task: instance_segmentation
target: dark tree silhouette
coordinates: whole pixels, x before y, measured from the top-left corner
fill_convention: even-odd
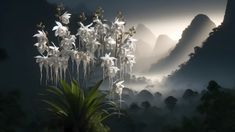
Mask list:
[[[172,111],[175,107],[178,100],[174,97],[172,96],[168,96],[170,97],[167,97],[164,101],[166,105],[167,108]]]
[[[137,103],[132,103],[130,106],[130,110],[139,110],[140,108]]]
[[[203,123],[203,127],[206,132],[208,131],[225,132],[231,132],[235,131],[235,121],[234,123],[235,117],[235,92],[234,90],[228,89],[223,88],[220,86],[214,81],[210,81],[210,82],[208,86],[208,91],[204,93],[204,94],[201,98],[202,103],[198,106],[198,109],[200,113],[204,115]]]
[[[153,97],[152,93],[147,90],[143,90],[141,91],[137,94],[137,98],[142,101],[152,101],[154,97]]]
[[[191,100],[192,99],[198,95],[198,92],[196,92],[190,89],[189,89],[185,90],[185,91],[182,97],[183,97],[183,99],[187,100]]]
[[[158,98],[162,97],[162,94],[160,92],[156,92],[155,94],[154,92],[154,96]]]
[[[219,89],[220,88],[221,88],[220,84],[219,86],[217,82],[212,80],[213,81],[210,81],[208,86],[207,89],[212,92],[214,91],[218,91]]]
[[[147,101],[145,101],[141,103],[141,106],[145,109],[149,109],[151,106],[151,104]]]

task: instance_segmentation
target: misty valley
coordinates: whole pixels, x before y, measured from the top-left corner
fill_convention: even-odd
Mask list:
[[[235,132],[235,44],[234,40],[235,22],[235,0],[217,0],[193,1],[181,0],[167,3],[159,0],[152,0],[144,2],[140,0],[121,2],[116,0],[112,2],[108,1],[60,0],[38,0],[32,1],[28,0],[16,1],[0,1],[1,26],[0,57],[0,132]]]

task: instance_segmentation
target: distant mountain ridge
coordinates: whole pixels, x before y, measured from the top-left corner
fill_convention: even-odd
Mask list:
[[[170,77],[165,80],[170,85],[168,86],[173,88],[177,86],[184,87],[191,86],[189,87],[196,88],[202,86],[211,80],[215,80],[221,84],[227,87],[235,87],[235,51],[234,53],[235,45],[234,35],[235,29],[235,0],[228,0],[227,7],[223,23],[211,33],[209,38],[204,42],[203,47],[198,50],[186,64],[182,65],[181,69],[173,73]]]
[[[135,38],[140,39],[145,42],[149,44],[154,44],[157,38],[156,37],[154,34],[146,25],[142,24],[138,24],[136,27],[136,31]]]
[[[159,35],[155,43],[152,53],[155,58],[155,61],[157,58],[157,60],[162,58],[168,55],[169,55],[170,51],[175,47],[175,45],[177,42],[173,40],[168,36],[164,34],[160,35]]]
[[[136,42],[136,53],[135,51],[136,61],[137,62],[134,66],[134,72],[141,72],[145,70],[147,70],[148,67],[149,69],[150,64],[148,63],[148,59],[145,58],[149,58],[152,54],[152,52],[151,52],[153,47],[152,45],[154,44],[156,40],[156,36],[154,35],[150,29],[143,24],[138,24],[136,30],[136,35],[133,37],[135,38],[139,41]]]
[[[194,52],[194,47],[199,46],[199,47],[202,46],[203,41],[205,41],[209,35],[210,31],[211,33],[213,31],[211,30],[217,26],[212,22],[208,16],[201,14],[199,14],[194,18],[189,26],[183,31],[182,36],[182,37],[176,45],[176,46],[168,56],[162,59],[158,62],[157,63],[152,65],[150,71],[150,72],[155,73],[159,73],[168,74],[173,70],[177,69],[180,64],[187,61],[189,58],[189,56],[188,55],[193,52]]]

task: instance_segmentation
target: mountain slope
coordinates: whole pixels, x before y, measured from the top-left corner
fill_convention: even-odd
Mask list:
[[[135,38],[140,39],[147,43],[152,45],[153,44],[154,44],[156,40],[156,36],[154,35],[150,29],[143,24],[138,24],[136,28],[136,31]]]
[[[222,25],[217,28],[211,33],[209,38],[205,41],[202,48],[198,50],[195,54],[189,61],[189,62],[183,65],[181,69],[177,71],[166,80],[170,85],[168,86],[173,87],[178,86],[182,87],[189,86],[195,88],[202,86],[210,80],[216,80],[221,84],[227,87],[235,87],[235,57],[234,59],[235,53],[234,51],[235,47],[234,33],[235,29],[235,0],[228,0],[226,12]]]
[[[151,56],[155,56],[155,59],[161,59],[161,58],[166,56],[169,55],[170,51],[175,47],[176,42],[166,35],[159,35],[155,44],[155,46],[152,52],[153,55]]]
[[[136,43],[136,53],[135,51],[136,61],[137,62],[134,66],[134,72],[140,72],[145,71],[149,68],[151,64],[147,61],[149,59],[146,59],[152,56],[152,53],[149,51],[152,51],[153,46],[152,46],[155,42],[156,41],[156,37],[151,31],[149,28],[142,24],[138,24],[137,28],[136,29],[136,35],[134,36],[138,41]]]
[[[172,51],[169,56],[165,57],[155,64],[152,65],[150,70],[151,72],[168,74],[173,70],[177,69],[180,64],[187,61],[189,58],[189,54],[194,51],[194,47],[199,46],[201,46],[203,41],[209,36],[209,34],[212,30],[212,29],[216,27],[214,23],[205,15],[201,14],[199,14],[193,19],[191,23],[184,31],[181,38],[176,46]]]
[[[141,39],[139,39],[137,43],[136,41],[136,50],[135,55],[137,64],[136,62],[133,69],[135,73],[136,72],[141,72],[147,70],[147,68],[151,67],[150,66],[150,65],[147,58],[149,58],[151,55],[149,51],[153,50],[152,49],[152,46],[148,43],[144,41]]]

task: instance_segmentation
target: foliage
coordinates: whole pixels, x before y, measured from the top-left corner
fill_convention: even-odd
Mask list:
[[[235,131],[235,92],[233,89],[229,89],[223,88],[214,81],[210,81],[206,91],[202,94],[201,100],[200,104],[197,109],[199,113],[200,114],[191,118],[183,118],[182,123],[183,124],[179,127],[175,127],[168,129],[172,132],[231,132]]]
[[[207,131],[215,131],[220,132],[231,131],[235,131],[235,97],[234,90],[225,89],[218,85],[215,81],[210,81],[208,88],[207,86],[208,91],[203,95],[201,99],[202,103],[200,104],[198,108],[199,112],[205,116],[205,118],[203,121],[203,128]]]
[[[55,87],[51,87],[46,90],[52,95],[52,98],[43,101],[49,105],[49,111],[50,111],[61,121],[62,121],[64,129],[65,132],[105,132],[109,131],[109,128],[102,122],[109,117],[114,114],[117,114],[113,111],[116,109],[115,104],[109,101],[105,101],[105,97],[107,96],[101,93],[100,93],[98,89],[102,82],[103,81],[100,81],[88,91],[87,92],[81,89],[77,83],[76,81],[72,81],[70,85],[64,81],[60,81],[62,87],[59,88]]]
[[[147,101],[145,101],[141,103],[141,106],[145,109],[147,109],[151,107],[151,104]]]
[[[182,97],[183,97],[183,99],[187,100],[191,100],[192,99],[198,95],[198,92],[196,92],[190,89],[187,89],[184,93]]]
[[[174,109],[176,104],[178,100],[174,97],[172,96],[168,96],[170,97],[167,97],[164,101],[168,109],[173,110]]]

